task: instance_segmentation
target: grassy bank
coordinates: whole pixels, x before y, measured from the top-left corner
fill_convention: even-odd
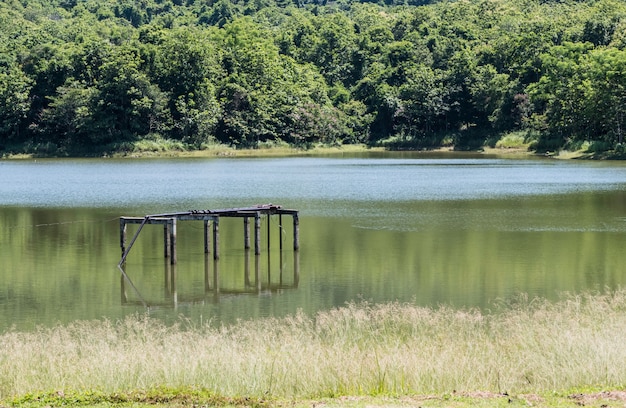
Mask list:
[[[216,157],[271,157],[340,155],[368,152],[403,151],[456,152],[469,152],[508,157],[526,157],[536,155],[564,159],[577,159],[600,160],[606,159],[621,160],[626,159],[626,148],[621,144],[614,146],[602,141],[590,141],[571,143],[552,151],[539,143],[539,135],[526,131],[514,131],[494,134],[488,133],[470,133],[464,136],[458,132],[453,132],[442,135],[434,135],[431,143],[422,144],[412,140],[390,140],[380,141],[374,146],[362,143],[350,144],[328,144],[320,143],[303,146],[298,146],[279,141],[260,142],[255,148],[239,148],[216,141],[199,145],[189,144],[155,135],[133,142],[114,143],[102,146],[66,146],[60,147],[50,143],[28,143],[11,146],[3,146],[0,150],[0,159],[58,158],[77,157],[150,158],[199,157],[203,158]],[[466,143],[454,143],[465,139]]]
[[[154,390],[160,396],[142,402],[176,401],[172,393],[216,405],[261,405],[279,401],[309,401],[327,398],[392,396],[399,404],[403,397],[433,396],[431,403],[467,398],[526,401],[526,394],[544,400],[549,396],[569,395],[574,390],[622,390],[626,379],[626,289],[606,294],[568,296],[556,303],[521,298],[512,304],[498,306],[494,312],[445,308],[432,309],[394,303],[380,305],[354,304],[309,316],[301,314],[279,319],[272,318],[242,322],[225,328],[185,323],[171,327],[144,316],[137,316],[120,321],[90,321],[27,332],[12,331],[0,335],[0,400],[1,404],[47,403],[44,398],[82,400],[87,403],[126,403],[140,390]]]
[[[170,143],[166,141],[148,143],[139,141],[136,145],[129,145],[126,149],[114,150],[107,153],[98,153],[88,152],[69,154],[53,151],[41,150],[22,152],[0,152],[0,159],[70,158],[74,157],[119,158],[201,158],[224,157],[277,157],[310,156],[340,156],[368,152],[390,152],[395,150],[382,147],[374,147],[363,144],[329,145],[317,145],[305,149],[282,144],[272,144],[262,145],[258,148],[239,149],[224,145],[216,144],[195,148],[179,143]],[[518,137],[506,135],[492,146],[487,145],[479,146],[472,150],[464,149],[457,149],[453,146],[413,150],[409,149],[396,151],[411,151],[443,153],[447,152],[456,153],[462,152],[479,153],[495,156],[511,158],[525,158],[536,155],[563,159],[585,159],[589,160],[606,159],[615,159],[622,160],[626,158],[625,154],[612,151],[593,152],[584,149],[574,150],[565,150],[553,152],[536,152],[529,148],[529,144]]]
[[[338,155],[374,151],[385,151],[380,147],[371,147],[363,144],[325,145],[321,144],[304,148],[282,144],[269,143],[265,144],[260,144],[258,148],[236,148],[221,144],[212,144],[199,147],[186,145],[180,142],[174,142],[167,140],[160,139],[126,144],[122,146],[116,146],[96,151],[87,150],[83,151],[77,150],[70,153],[53,149],[29,148],[20,147],[0,152],[0,159],[66,158],[73,157],[116,158],[188,158],[198,157],[202,158],[219,157],[276,157],[322,155]]]
[[[169,149],[165,148],[150,150],[137,149],[107,154],[75,156],[60,156],[52,154],[18,153],[8,153],[0,154],[0,159],[25,159],[48,158],[87,157],[128,159],[153,158],[187,158],[244,157],[282,157],[327,156],[338,157],[368,152],[372,153],[394,152],[382,147],[372,147],[362,144],[347,144],[349,145],[331,146],[321,145],[307,149],[285,146],[269,146],[253,149],[237,149],[223,145],[216,145],[201,149]],[[458,153],[462,152],[481,153],[497,156],[512,157],[528,157],[536,154],[523,146],[519,147],[490,147],[486,146],[474,151],[458,151],[450,146],[446,147],[421,150],[415,150],[421,152],[446,153]],[[583,153],[575,155],[577,159]],[[413,150],[405,150],[397,152],[404,152]]]

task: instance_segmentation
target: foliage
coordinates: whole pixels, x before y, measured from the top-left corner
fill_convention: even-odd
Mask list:
[[[0,3],[0,150],[46,145],[56,154],[90,154],[155,137],[179,141],[191,149],[218,142],[250,148],[269,143],[287,143],[303,147],[319,144],[364,143],[413,148],[438,145],[452,137],[462,146],[478,146],[504,132],[528,131],[538,135],[536,148],[553,149],[601,141],[609,150],[623,145],[626,59],[626,4],[615,0],[542,2],[534,0],[420,1],[294,0],[144,1],[40,0],[31,2],[12,1]]]

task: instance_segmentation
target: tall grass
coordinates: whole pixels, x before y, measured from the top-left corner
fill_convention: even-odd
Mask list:
[[[226,396],[316,397],[346,395],[447,393],[452,391],[545,392],[588,386],[623,387],[626,377],[626,290],[619,290],[605,294],[570,295],[557,302],[521,298],[512,303],[496,307],[494,311],[460,310],[444,307],[432,309],[397,303],[377,305],[365,303],[355,304],[309,316],[301,313],[285,318],[272,318],[241,322],[228,327],[196,326],[186,321],[172,328],[148,317],[139,316],[117,321],[90,321],[27,332],[13,331],[0,335],[0,399],[42,391],[93,390],[112,393],[156,387],[195,387]]]

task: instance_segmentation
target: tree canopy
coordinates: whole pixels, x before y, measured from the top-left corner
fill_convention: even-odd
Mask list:
[[[306,147],[316,144],[364,143],[392,148],[427,148],[449,143],[461,148],[481,145],[508,132],[521,132],[536,149],[556,149],[589,143],[604,149],[623,149],[626,113],[626,4],[616,0],[118,0],[103,2],[95,0],[10,0],[0,3],[0,151],[25,151],[63,155],[92,154],[129,149],[142,140],[171,140],[193,149],[216,143],[252,148],[275,143]]]

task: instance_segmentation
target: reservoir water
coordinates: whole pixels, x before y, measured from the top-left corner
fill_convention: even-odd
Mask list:
[[[616,162],[587,162],[540,159],[509,159],[483,156],[379,153],[340,157],[240,158],[114,160],[110,159],[0,161],[0,330],[25,330],[83,319],[117,319],[129,314],[146,313],[169,322],[181,321],[227,323],[237,320],[323,310],[354,302],[408,302],[428,306],[447,305],[464,308],[490,308],[522,294],[554,299],[564,292],[602,291],[626,285],[626,163]],[[123,277],[116,265],[120,259],[119,217],[191,210],[238,207],[269,203],[300,210],[300,251],[293,253],[289,228],[279,237],[275,218],[269,220],[274,243],[258,257],[243,251],[241,219],[220,221],[221,257],[217,264],[204,255],[202,223],[182,222],[178,224],[178,263],[172,267],[163,256],[163,227],[147,226],[130,254]],[[281,255],[278,247],[280,238],[286,245]],[[262,228],[266,231],[268,220],[264,218]]]

